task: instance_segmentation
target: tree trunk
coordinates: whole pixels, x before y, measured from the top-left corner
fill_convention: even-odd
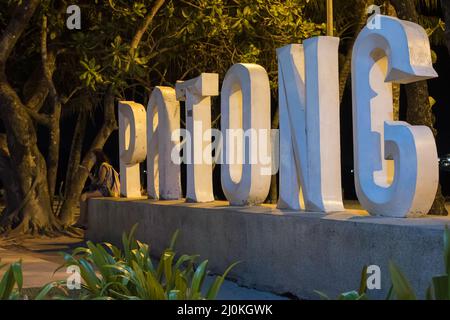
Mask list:
[[[72,181],[79,166],[81,162],[81,156],[83,144],[87,122],[87,117],[85,112],[80,111],[77,118],[77,122],[74,131],[73,139],[70,152],[67,169],[65,181],[65,187],[64,194],[69,194],[70,181]]]
[[[428,86],[426,80],[414,83],[405,85],[405,88],[407,100],[407,122],[413,125],[425,125],[429,127],[433,130],[434,135],[436,135],[436,131],[433,126],[434,124],[434,117],[429,100]],[[397,14],[400,19],[411,21],[415,23],[419,23],[418,16],[415,5],[415,1],[411,0],[390,0],[396,10]],[[440,185],[439,186],[435,200],[429,214],[442,215],[449,215],[445,207],[445,200],[442,195]]]
[[[55,194],[56,185],[59,160],[60,140],[60,118],[61,110],[59,109],[56,114],[53,115],[52,119],[52,123],[49,134],[49,146],[47,159],[46,163],[48,168],[47,177],[49,192],[53,204],[53,198]]]
[[[445,33],[447,48],[450,55],[450,1],[446,0],[442,0],[440,1],[444,16],[444,20],[446,25],[445,32]]]
[[[7,134],[7,142],[10,155],[13,172],[17,175],[18,190],[19,194],[17,195],[21,202],[18,208],[9,208],[10,214],[7,219],[0,220],[0,226],[4,230],[9,231],[13,230],[17,233],[45,234],[48,232],[58,228],[58,223],[52,213],[48,186],[46,177],[47,171],[45,161],[37,146],[37,138],[33,122],[19,98],[14,90],[10,87],[5,78],[0,79],[0,116],[3,120]]]
[[[52,78],[53,74],[51,65],[52,65],[51,59],[49,57],[47,45],[47,16],[44,14],[42,18],[41,43],[41,57],[44,77],[47,82],[49,95],[51,104],[51,113],[49,119],[49,145],[46,165],[48,170],[47,175],[47,180],[51,202],[51,206],[53,210],[53,200],[55,193],[59,160],[60,138],[61,101]]]
[[[278,183],[277,174],[273,174],[271,177],[271,182],[269,194],[267,203],[276,204],[278,200]],[[274,116],[273,114],[272,122],[272,126],[271,124],[272,129],[279,129],[279,108],[276,108]]]
[[[11,209],[19,207],[20,203],[19,194],[19,186],[17,182],[18,181],[13,170],[13,167],[9,151],[7,144],[7,139],[5,134],[0,134],[0,180],[2,184],[5,191],[6,207],[4,211],[0,213],[0,222],[8,213],[8,211],[12,211]]]
[[[8,58],[31,18],[40,4],[40,0],[22,0],[16,7],[10,21],[7,26],[2,32],[0,39],[0,117],[3,121],[6,130],[7,144],[9,155],[9,163],[17,181],[17,198],[20,203],[17,208],[8,208],[8,215],[3,215],[0,224],[2,231],[14,231],[11,233],[21,233],[44,234],[59,227],[58,223],[52,213],[47,180],[47,170],[45,161],[37,146],[37,137],[34,124],[25,106],[7,80],[5,69]]]
[[[81,165],[89,170],[91,170],[94,164],[91,156],[93,149],[102,148],[114,130],[118,129],[115,114],[115,102],[114,91],[112,87],[110,87],[105,95],[104,110],[104,122],[101,129],[95,138],[88,152],[84,157]],[[83,188],[88,178],[88,171],[83,169],[79,166],[74,169],[74,174],[71,180],[67,182],[68,184],[68,190],[61,209],[60,220],[65,225],[70,225],[74,223],[74,217],[73,210],[78,203]]]

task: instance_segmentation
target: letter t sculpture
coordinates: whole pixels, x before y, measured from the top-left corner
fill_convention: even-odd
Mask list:
[[[219,92],[219,85],[218,74],[212,73],[202,73],[199,77],[186,81],[178,81],[176,85],[176,92],[177,100],[181,101],[185,101],[186,117],[186,130],[191,134],[191,145],[186,147],[190,149],[191,158],[187,160],[187,180],[186,201],[191,202],[209,202],[214,201],[212,178],[212,161],[211,138],[211,96],[218,96]]]

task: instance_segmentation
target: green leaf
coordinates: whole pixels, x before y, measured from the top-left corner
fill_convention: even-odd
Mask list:
[[[15,281],[20,292],[22,289],[23,283],[22,266],[21,261],[17,263],[13,263],[11,266],[11,268],[13,272]]]
[[[360,284],[359,289],[358,291],[359,295],[363,295],[367,290],[367,271],[368,267],[366,266],[364,266],[361,273]]]
[[[201,296],[201,292],[200,292],[202,284],[205,278],[207,271],[206,273],[206,268],[209,260],[205,260],[199,265],[195,271],[191,286],[191,298],[193,299],[197,299]]]
[[[429,96],[429,102],[431,107],[432,107],[436,104],[436,100],[431,96]]]
[[[100,285],[101,281],[98,278],[96,274],[94,269],[92,267],[86,260],[80,258],[79,263],[80,269],[80,273],[82,278],[85,282],[90,291],[95,294],[98,294],[100,290]]]
[[[168,300],[179,300],[180,292],[179,290],[171,290],[168,295]]]
[[[417,298],[412,287],[409,282],[396,265],[391,261],[389,264],[389,268],[394,292],[397,299],[402,300],[417,300]]]
[[[444,233],[444,240],[443,238],[444,246],[444,261],[447,279],[447,284],[446,286],[447,290],[446,295],[448,298],[446,299],[450,299],[450,231],[447,225],[446,225]]]
[[[0,282],[0,300],[11,300],[19,298],[20,291],[22,287],[22,281],[23,281],[22,277],[21,262],[16,262],[10,265],[8,269],[4,274]],[[19,289],[17,292],[15,289],[16,285]]]
[[[213,284],[209,289],[207,294],[206,295],[206,299],[212,300],[216,299],[220,289],[221,288],[223,283],[228,275],[237,265],[241,263],[241,261],[237,261],[228,267],[225,271],[221,276],[217,277]]]
[[[449,280],[447,275],[443,275],[441,276],[436,276],[432,278],[432,282],[434,291],[434,296],[436,300],[450,300],[448,284]]]
[[[171,239],[169,249],[172,250],[174,249],[175,245],[176,242],[179,235],[179,230],[176,230]]]
[[[47,299],[47,296],[50,291],[58,285],[58,284],[53,282],[46,285],[42,288],[34,299],[37,300],[43,300]]]
[[[386,300],[392,300],[394,299],[394,295],[393,286],[391,285],[389,289],[388,293],[385,299]]]
[[[153,293],[153,297],[152,300],[164,300],[166,299],[166,295],[165,294],[164,289],[161,284],[157,280],[150,272],[146,272],[146,279],[151,288]]]
[[[317,294],[318,294],[322,301],[323,300],[330,300],[330,298],[324,293],[320,291],[316,290],[313,291]]]
[[[431,285],[427,288],[426,295],[426,300],[433,300],[433,286]]]
[[[166,281],[166,285],[170,285],[170,284],[172,280],[172,265],[175,253],[169,251],[165,253],[163,258],[164,268],[164,272]]]
[[[360,298],[360,294],[356,291],[349,291],[351,292],[342,293],[338,298],[338,300],[359,300]]]
[[[217,277],[214,282],[211,286],[207,293],[206,298],[212,300],[216,299],[216,298],[223,283],[229,273],[236,266],[242,262],[236,262],[234,263],[228,267],[222,275]]]
[[[444,236],[444,240],[443,238],[444,246],[444,256],[445,268],[447,275],[450,275],[450,231],[448,227],[448,226],[445,227]]]

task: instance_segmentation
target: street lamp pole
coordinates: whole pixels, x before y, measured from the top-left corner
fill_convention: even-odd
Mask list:
[[[333,29],[334,31],[333,22],[333,0],[326,0],[327,2],[327,36],[333,36]]]

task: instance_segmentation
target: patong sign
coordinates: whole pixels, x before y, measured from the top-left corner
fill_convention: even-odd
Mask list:
[[[194,79],[177,83],[175,89],[168,87],[156,87],[150,97],[147,108],[134,102],[122,101],[119,105],[121,193],[126,197],[140,197],[139,163],[147,159],[147,184],[149,197],[155,199],[177,199],[181,198],[180,163],[185,162],[187,166],[186,200],[196,202],[213,202],[212,163],[220,163],[222,188],[231,206],[256,205],[264,201],[269,192],[271,176],[279,170],[280,184],[279,208],[323,212],[344,211],[341,185],[338,66],[338,37],[315,37],[298,44],[292,44],[278,49],[280,131],[271,130],[270,93],[269,80],[264,67],[254,64],[237,64],[231,67],[225,76],[220,93],[221,103],[221,131],[211,129],[211,97],[220,95],[218,74],[205,73]],[[398,217],[425,215],[431,207],[438,185],[438,159],[435,141],[430,128],[393,120],[392,83],[408,83],[438,77],[432,66],[430,45],[425,30],[419,25],[387,16],[375,15],[381,28],[364,27],[353,47],[352,76],[355,185],[359,202],[370,214]],[[180,130],[180,101],[186,101],[186,130]]]

